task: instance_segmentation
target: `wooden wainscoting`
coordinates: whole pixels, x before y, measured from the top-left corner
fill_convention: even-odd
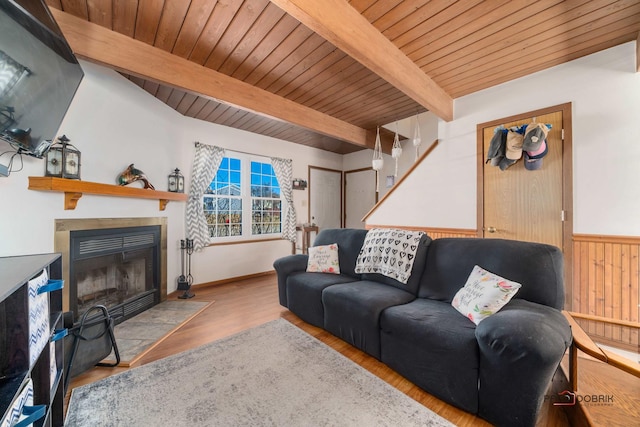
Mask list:
[[[573,282],[567,285],[566,309],[572,312],[618,320],[622,324],[607,324],[603,322],[586,319],[575,319],[594,341],[637,352],[640,350],[639,334],[638,329],[624,325],[625,322],[639,323],[640,267],[640,237],[601,236],[597,235],[573,235]]]
[[[461,229],[439,228],[415,226],[380,225],[375,225],[367,224],[366,229],[381,228],[393,228],[407,230],[422,231],[428,234],[433,239],[455,237],[478,237],[478,232],[474,229]]]
[[[593,235],[575,234],[573,238],[573,274],[571,283],[566,283],[566,296],[565,309],[575,314],[576,320],[595,342],[635,352],[640,352],[640,272],[640,237]],[[455,237],[478,237],[475,229],[453,229],[413,226],[377,225],[367,224],[367,229],[378,228],[395,228],[422,231],[426,232],[432,239]]]

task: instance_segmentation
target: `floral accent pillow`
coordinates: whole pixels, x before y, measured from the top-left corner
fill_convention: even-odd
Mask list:
[[[340,274],[338,251],[338,245],[335,243],[330,245],[310,247],[308,249],[308,262],[306,272],[318,272],[325,273]]]
[[[478,325],[482,320],[499,311],[503,306],[507,304],[521,287],[521,284],[506,279],[490,272],[476,265],[469,276],[463,288],[458,291],[454,297],[451,304],[455,309]]]

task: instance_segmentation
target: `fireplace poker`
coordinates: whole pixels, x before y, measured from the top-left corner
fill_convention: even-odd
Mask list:
[[[188,299],[193,297],[196,295],[192,293],[191,294],[190,289],[193,282],[193,278],[191,274],[191,256],[194,250],[193,241],[192,239],[180,240],[181,258],[181,274],[178,279],[178,290],[182,290],[185,292],[177,298]],[[185,256],[187,260],[187,271],[185,276]]]

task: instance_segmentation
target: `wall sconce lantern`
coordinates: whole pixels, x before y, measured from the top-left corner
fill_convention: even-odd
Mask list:
[[[292,189],[297,190],[303,190],[307,188],[307,181],[302,179],[296,178],[295,177],[292,181]]]
[[[177,167],[168,177],[168,191],[171,192],[184,193],[184,177]]]
[[[62,135],[50,148],[46,154],[45,176],[49,176],[70,179],[80,179],[80,164],[81,153],[76,147],[69,143],[70,139],[67,138],[66,135]]]

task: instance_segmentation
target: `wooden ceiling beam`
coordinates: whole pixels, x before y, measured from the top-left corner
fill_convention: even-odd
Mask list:
[[[445,121],[453,121],[453,101],[451,96],[428,76],[409,58],[345,0],[270,0],[277,6],[392,85]]]
[[[76,55],[81,58],[104,65],[122,72],[147,79],[189,92],[196,93],[223,103],[273,119],[290,123],[318,133],[363,147],[372,147],[374,141],[367,141],[367,131],[361,128],[223,74],[160,49],[56,9],[50,9],[68,42]]]

